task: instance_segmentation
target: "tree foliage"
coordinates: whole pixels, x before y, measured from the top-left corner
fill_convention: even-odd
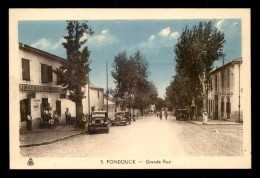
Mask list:
[[[112,64],[113,70],[111,73],[113,78],[116,85],[113,95],[115,101],[117,105],[119,105],[123,108],[130,108],[143,109],[150,105],[153,99],[157,97],[158,93],[156,88],[152,82],[148,81],[149,71],[148,69],[149,65],[145,58],[139,50],[138,51],[129,57],[128,58],[125,51],[118,54],[114,59],[114,63]]]
[[[82,49],[83,45],[87,42],[87,39],[81,38],[85,35],[92,35],[93,33],[92,29],[87,25],[87,21],[67,21],[67,27],[68,35],[64,36],[65,42],[61,45],[66,49],[67,55],[67,59],[62,61],[62,66],[58,69],[56,71],[60,84],[65,88],[63,89],[69,92],[69,99],[76,103],[76,114],[78,117],[79,113],[78,107],[82,106],[82,101],[84,94],[84,88],[88,81],[87,76],[90,70],[89,65],[90,64],[89,60],[90,52],[86,46]]]
[[[166,91],[167,100],[170,100],[175,106],[182,105],[189,106],[195,99],[199,104],[199,100],[203,100],[205,105],[207,90],[205,83],[209,72],[213,69],[213,65],[215,61],[220,59],[225,56],[223,52],[223,48],[225,43],[224,34],[223,32],[214,27],[211,21],[207,22],[201,22],[196,26],[195,24],[191,29],[186,26],[183,31],[174,49],[175,55],[174,61],[176,62],[176,75],[170,85]]]

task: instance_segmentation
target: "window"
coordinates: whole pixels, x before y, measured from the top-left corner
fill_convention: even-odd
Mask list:
[[[226,111],[229,115],[231,112],[231,107],[230,98],[227,98],[226,107]]]
[[[53,77],[52,70],[52,66],[47,66],[48,78],[48,82],[53,82]]]
[[[230,87],[230,70],[228,70],[227,79],[227,87]]]
[[[61,78],[56,72],[57,80],[57,85],[61,85]],[[56,68],[56,70],[57,70],[57,69]]]
[[[215,90],[217,90],[217,85],[218,87],[217,81],[218,83],[217,78],[217,74],[215,77]]]
[[[28,81],[30,81],[30,65],[29,60],[25,59],[22,58],[22,79]]]
[[[48,66],[47,64],[41,64],[41,75],[42,83],[54,82],[53,81],[52,66]]]
[[[225,116],[224,115],[224,98],[221,98],[221,117]]]
[[[221,84],[223,90],[224,88],[224,69],[221,73]]]

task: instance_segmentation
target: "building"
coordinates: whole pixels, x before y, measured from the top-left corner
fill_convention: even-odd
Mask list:
[[[209,75],[209,79],[210,77],[209,83],[211,87],[212,91],[209,92],[207,98],[208,96],[207,105],[209,118],[213,119],[224,120],[228,120],[238,122],[243,122],[243,113],[242,106],[240,101],[243,96],[243,90],[240,79],[241,71],[243,67],[242,62],[242,58],[238,58],[220,67],[213,71]]]
[[[85,96],[82,102],[83,106],[83,112],[86,114],[90,113],[91,114],[92,111],[101,111],[105,110],[104,103],[104,89],[100,87],[94,85],[90,83],[89,87],[90,105],[88,105],[88,85],[86,85],[85,90]],[[89,112],[88,108],[90,107],[90,112]]]
[[[74,118],[76,115],[76,108],[75,103],[68,99],[68,95],[62,91],[62,88],[57,77],[57,76],[53,70],[58,69],[61,65],[61,61],[66,59],[64,59],[54,55],[29,46],[19,43],[19,50],[20,70],[19,89],[20,111],[20,131],[24,131],[27,130],[27,122],[26,122],[28,114],[32,116],[32,128],[34,129],[39,127],[41,121],[42,115],[42,109],[46,107],[52,107],[52,111],[56,110],[59,116],[60,124],[65,124],[65,113],[67,107]],[[90,84],[89,90],[90,94],[90,105],[91,111],[100,110],[104,110],[104,97],[103,90],[105,89]],[[85,97],[83,100],[83,111],[86,115],[88,112],[88,92],[85,92]]]
[[[115,115],[115,114],[117,111],[116,103],[114,102],[110,99],[109,98],[108,101],[107,100],[107,99],[104,99],[104,110],[107,110],[107,102],[108,102],[108,116],[110,119],[116,116]]]

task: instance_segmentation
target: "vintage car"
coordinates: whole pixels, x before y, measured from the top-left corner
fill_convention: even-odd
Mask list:
[[[117,125],[124,125],[129,124],[130,126],[131,122],[129,112],[125,111],[120,111],[115,113],[115,117],[111,119],[111,124],[112,126]]]
[[[176,120],[182,120],[180,119],[184,120],[188,120],[188,110],[185,108],[177,108],[175,113],[176,117]]]
[[[97,131],[103,131],[107,133],[109,133],[109,123],[108,116],[106,111],[94,111],[91,113],[90,122],[88,124],[88,133],[91,134],[96,132]]]

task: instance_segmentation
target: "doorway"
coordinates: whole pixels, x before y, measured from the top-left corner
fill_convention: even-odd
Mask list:
[[[218,95],[215,95],[215,115],[214,119],[217,120],[218,120]]]
[[[227,98],[226,106],[227,118],[228,119],[230,119],[231,109],[231,107],[230,98]]]
[[[31,115],[31,100],[29,99],[22,99],[24,100],[20,100],[20,110],[21,122],[26,121],[27,119],[27,115]]]

